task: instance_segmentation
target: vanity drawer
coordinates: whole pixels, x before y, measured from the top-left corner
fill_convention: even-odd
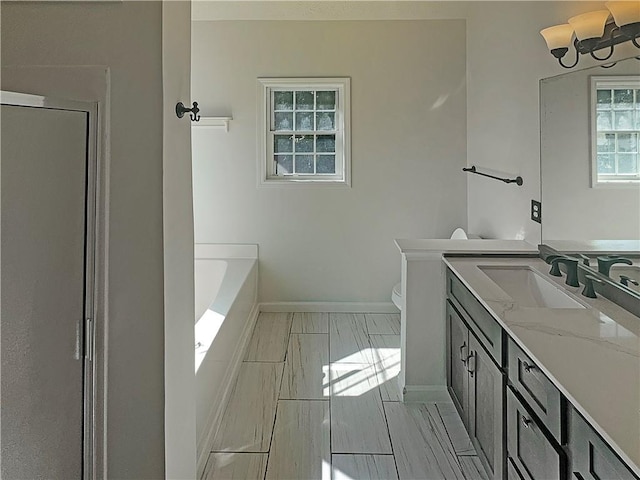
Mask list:
[[[465,313],[468,318],[466,318],[472,330],[498,365],[502,365],[502,329],[498,322],[489,314],[475,297],[449,269],[447,269],[447,295],[454,300],[455,305]]]
[[[527,480],[547,480],[564,478],[564,473],[566,469],[566,456],[553,440],[549,439],[535,417],[516,396],[511,388],[507,386],[507,448],[509,461],[513,462],[516,472],[523,478]]]
[[[565,432],[563,428],[564,401],[562,395],[535,363],[519,347],[510,337],[508,343],[508,378],[513,387],[527,403],[560,445],[565,443]]]

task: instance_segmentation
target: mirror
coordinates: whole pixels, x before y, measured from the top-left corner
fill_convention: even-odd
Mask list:
[[[542,242],[559,251],[570,252],[603,252],[637,254],[640,250],[640,61],[634,57],[619,62],[610,68],[596,67],[580,70],[541,80],[540,91]]]

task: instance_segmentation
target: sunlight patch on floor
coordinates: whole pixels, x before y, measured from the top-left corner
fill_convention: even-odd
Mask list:
[[[344,357],[339,360],[328,365],[323,365],[323,396],[328,397],[332,396],[355,397],[365,394],[389,381],[394,381],[400,372],[401,359],[399,348],[371,348],[364,349]],[[373,365],[357,362],[366,353],[377,362]]]

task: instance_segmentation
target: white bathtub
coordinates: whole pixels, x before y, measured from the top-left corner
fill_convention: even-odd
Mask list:
[[[225,404],[243,357],[257,313],[257,245],[196,245],[195,273],[195,366],[197,391],[196,396],[196,429],[198,448],[198,465],[203,467]]]

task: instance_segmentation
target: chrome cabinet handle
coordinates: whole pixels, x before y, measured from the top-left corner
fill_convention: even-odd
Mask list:
[[[524,363],[523,361],[523,367],[526,372],[529,373],[532,371],[535,371],[537,367],[536,366],[525,361]]]
[[[475,352],[470,352],[470,353],[467,358],[467,370],[471,377],[473,377],[475,372]],[[471,360],[472,359],[474,360],[473,367],[471,365],[470,359]]]
[[[464,343],[460,346],[460,361],[464,364],[468,363],[467,362],[467,359],[464,352],[463,351],[467,349],[467,347],[466,342],[462,342]]]
[[[528,418],[523,415],[521,418],[523,426],[528,429],[530,428],[533,422],[532,420]]]

